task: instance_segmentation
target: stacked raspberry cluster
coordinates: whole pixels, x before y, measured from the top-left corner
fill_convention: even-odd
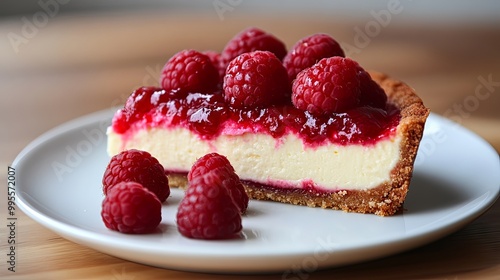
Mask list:
[[[124,133],[133,125],[156,126],[166,122],[170,125],[185,125],[204,139],[215,137],[220,133],[220,124],[229,120],[242,126],[259,127],[274,137],[280,137],[288,130],[302,137],[305,143],[321,143],[326,140],[347,143],[369,141],[371,137],[380,137],[386,129],[394,127],[393,122],[399,120],[397,112],[391,111],[384,91],[357,62],[345,56],[341,46],[327,34],[317,34],[301,39],[288,52],[284,43],[272,35],[256,28],[247,28],[231,39],[221,52],[209,51],[183,50],[174,55],[166,62],[160,77],[160,87],[140,87],[131,94],[124,107],[115,114],[112,125],[115,132]],[[248,198],[239,179],[229,161],[223,155],[209,154],[195,162],[188,176],[188,188],[176,214],[178,229],[182,235],[193,238],[211,239],[232,238],[242,230],[241,214],[245,212],[248,204]],[[142,233],[154,231],[161,221],[161,206],[170,194],[168,180],[162,167],[151,155],[143,151],[129,150],[113,157],[106,170],[103,180],[105,197],[102,207],[102,218],[108,228],[126,233]]]
[[[320,144],[326,140],[341,143],[365,143],[381,135],[399,119],[396,112],[390,110],[385,92],[356,61],[345,57],[344,52],[336,40],[326,34],[316,34],[300,39],[288,52],[284,43],[272,35],[257,28],[248,28],[229,40],[221,52],[210,51],[184,50],[175,54],[166,62],[160,77],[160,87],[142,87],[133,92],[122,109],[113,118],[113,129],[119,133],[125,133],[133,125],[156,127],[162,124],[187,126],[205,140],[217,137],[221,131],[221,124],[227,121],[258,128],[274,137],[281,137],[285,131],[291,131],[303,139],[305,143]]]
[[[382,89],[372,81],[367,72],[356,62],[349,58],[345,58],[343,50],[333,38],[326,34],[315,34],[302,39],[295,44],[288,53],[284,43],[272,35],[256,28],[250,28],[243,31],[230,40],[220,54],[213,51],[201,52],[194,50],[184,50],[174,55],[164,66],[160,80],[161,87],[168,91],[180,89],[189,92],[197,92],[208,93],[216,91],[218,85],[222,87],[225,101],[235,108],[244,108],[267,107],[273,105],[286,103],[291,100],[297,108],[316,114],[327,114],[345,112],[367,102],[383,105],[386,101]]]
[[[102,181],[105,198],[103,201],[101,215],[106,227],[124,233],[147,233],[155,230],[161,221],[161,213],[162,203],[167,199],[170,194],[170,189],[168,184],[168,180],[163,167],[156,158],[147,152],[133,149],[121,153],[112,157],[104,173]]]
[[[238,176],[227,158],[214,152],[203,156],[194,163],[188,175],[188,187],[178,208],[177,217],[177,224],[179,232],[186,237],[198,239],[224,239],[237,237],[242,229],[242,220],[241,216],[247,209],[249,199]],[[102,203],[101,217],[107,228],[124,233],[131,233],[138,234],[155,232],[162,219],[162,203],[166,201],[170,193],[167,177],[163,168],[156,158],[144,151],[130,149],[112,157],[106,169],[102,180],[105,197]]]
[[[195,162],[188,174],[188,187],[183,198],[180,203],[176,217],[179,232],[184,236],[197,239],[223,239],[235,237],[242,231],[242,223],[241,214],[245,213],[248,206],[249,199],[239,178],[236,174],[232,166],[226,157],[215,153],[211,153],[202,157]]]

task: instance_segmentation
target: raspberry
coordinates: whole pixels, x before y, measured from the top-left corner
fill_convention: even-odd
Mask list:
[[[229,63],[224,78],[223,88],[226,101],[234,107],[239,108],[248,108],[263,107],[284,102],[290,99],[290,87],[286,70],[280,61],[273,53],[266,51],[256,51],[253,52],[241,54]]]
[[[239,210],[240,213],[243,214],[245,213],[248,207],[249,199],[248,195],[247,195],[238,175],[236,173],[226,170],[216,170],[212,172],[222,172],[220,173],[226,172],[226,175],[222,182],[223,186],[228,190],[231,197]]]
[[[193,178],[200,176],[212,170],[222,167],[228,168],[230,171],[234,172],[234,169],[226,157],[217,153],[209,153],[198,159],[192,166],[187,176],[188,181],[195,179]]]
[[[218,70],[219,76],[219,83],[222,84],[222,80],[225,74],[225,70],[227,70],[221,64],[221,54],[215,51],[209,50],[202,52],[202,54],[206,55],[210,60],[211,61],[213,66]]]
[[[195,92],[210,93],[216,90],[219,82],[219,76],[217,68],[212,63],[209,57],[206,55],[194,50],[184,50],[177,53],[168,60],[162,71],[160,79],[160,85],[167,90],[180,89],[187,92]]]
[[[187,177],[188,181],[192,181],[198,177],[202,176],[208,173],[215,172],[218,176],[223,185],[229,192],[233,200],[236,204],[241,214],[245,212],[248,206],[249,199],[241,182],[233,167],[229,161],[225,156],[215,153],[210,153],[197,160],[193,165]]]
[[[218,68],[219,63],[220,59],[220,53],[217,52],[212,50],[207,50],[200,53],[207,56],[210,60],[215,68]]]
[[[197,239],[227,239],[236,237],[242,231],[242,219],[238,208],[227,189],[224,187],[218,172],[209,172],[191,180],[184,196],[179,205],[176,217],[179,232],[184,236]]]
[[[299,73],[293,83],[292,90],[292,102],[297,108],[308,111],[313,114],[322,115],[327,115],[333,113],[344,112],[352,108],[356,107],[359,103],[361,87],[360,84],[360,73],[365,72],[355,61],[348,58],[337,57],[323,58],[317,63],[311,67]]]
[[[162,206],[156,195],[145,188],[140,184],[136,182],[120,182],[110,189],[102,204],[101,216],[104,223],[107,228],[124,233],[133,233],[137,234],[144,233],[149,233],[156,229],[161,221],[161,210]]]
[[[165,173],[163,166],[159,163],[157,159],[152,156],[148,152],[131,149],[122,152],[112,157],[105,171],[102,182],[103,186],[103,190],[105,195],[118,183],[123,181],[127,182],[132,181],[142,184],[147,189],[156,195],[160,202],[164,202],[170,194],[168,179]]]
[[[240,32],[229,41],[224,48],[221,54],[221,67],[224,71],[231,60],[244,53],[260,50],[261,51],[269,51],[275,54],[277,58],[281,61],[287,52],[286,45],[274,36],[260,29],[253,27],[251,27]]]
[[[366,105],[378,108],[385,108],[387,101],[387,96],[384,91],[370,76],[368,72],[362,71],[359,76],[360,76],[361,89],[360,102],[361,105]]]
[[[328,35],[326,34],[316,34],[302,39],[296,43],[283,59],[283,63],[287,71],[291,83],[298,73],[304,69],[309,68],[323,58],[336,56],[345,57],[344,52],[338,42]]]

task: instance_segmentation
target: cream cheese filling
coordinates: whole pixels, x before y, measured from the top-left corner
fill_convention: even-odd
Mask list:
[[[293,134],[289,134],[278,140],[266,134],[245,133],[241,135],[222,135],[213,140],[201,140],[198,136],[187,129],[179,127],[173,128],[154,128],[137,130],[133,136],[126,138],[114,132],[110,127],[108,131],[108,154],[112,156],[126,149],[139,149],[148,151],[159,160],[166,170],[187,172],[198,158],[208,153],[216,152],[224,155],[230,160],[241,180],[247,180],[279,187],[303,188],[307,184],[314,183],[315,187],[327,190],[352,189],[360,190],[372,188],[390,180],[390,172],[396,165],[400,157],[400,148],[401,136],[396,136],[379,141],[373,145],[346,145],[328,144],[314,148],[304,147],[302,140]]]

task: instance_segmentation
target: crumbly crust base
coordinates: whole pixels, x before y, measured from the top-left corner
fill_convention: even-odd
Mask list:
[[[400,150],[400,160],[391,173],[390,180],[374,188],[363,190],[342,190],[334,192],[326,192],[310,190],[292,189],[281,189],[250,182],[244,182],[245,190],[251,199],[267,200],[298,205],[305,205],[311,207],[331,208],[348,212],[371,213],[383,216],[393,215],[401,209],[408,191],[413,172],[413,168],[419,144],[423,134],[424,126],[430,110],[424,106],[422,101],[410,87],[404,83],[377,72],[369,72],[372,77],[385,91],[388,97],[388,101],[400,109],[401,119],[396,132],[403,137]],[[185,175],[177,174],[169,174],[169,185],[183,188],[187,187],[187,180]]]

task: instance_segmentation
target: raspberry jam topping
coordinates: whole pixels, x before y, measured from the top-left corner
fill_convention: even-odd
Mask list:
[[[186,50],[176,54],[166,63],[159,81],[163,88],[142,87],[133,92],[122,109],[115,114],[112,124],[114,131],[127,137],[139,129],[158,127],[185,127],[205,140],[211,140],[221,135],[237,135],[245,133],[265,133],[277,139],[291,133],[299,137],[308,147],[316,147],[326,142],[341,144],[372,144],[395,133],[400,117],[399,110],[388,103],[386,93],[356,61],[345,57],[340,45],[330,36],[323,34],[312,35],[301,40],[287,53],[284,44],[274,36],[256,28],[248,28],[230,40],[222,52]]]
[[[249,108],[239,109],[229,106],[220,92],[208,94],[196,93],[190,93],[183,97],[174,91],[168,92],[159,88],[148,88],[146,92],[151,95],[142,95],[141,102],[145,102],[144,98],[155,104],[150,106],[143,106],[143,108],[150,107],[149,111],[141,110],[142,117],[139,117],[137,111],[133,118],[127,118],[129,114],[127,106],[120,110],[113,119],[113,128],[115,132],[124,133],[131,128],[174,127],[178,126],[187,128],[202,139],[211,140],[222,134],[241,134],[245,132],[260,133],[266,133],[277,139],[288,133],[293,133],[302,139],[307,146],[313,147],[329,142],[345,145],[350,144],[370,145],[393,134],[400,119],[399,110],[388,103],[383,109],[370,106],[360,106],[343,113],[335,113],[328,115],[314,115],[306,111],[298,109],[291,104],[287,104],[262,108]]]

